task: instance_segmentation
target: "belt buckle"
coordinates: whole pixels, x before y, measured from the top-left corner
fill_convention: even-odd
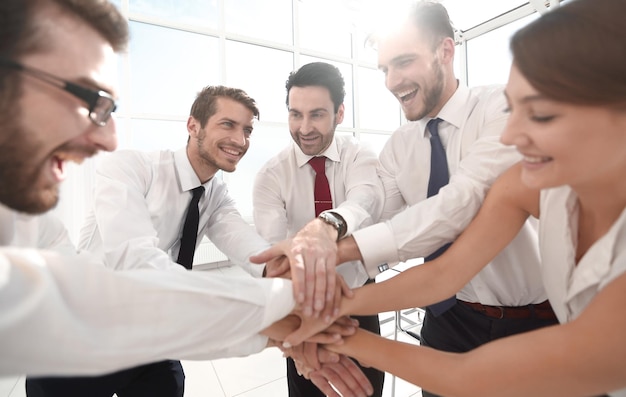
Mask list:
[[[500,317],[499,315],[498,319],[502,319],[504,318],[504,314],[505,312],[504,307],[500,306],[496,306],[500,311]]]

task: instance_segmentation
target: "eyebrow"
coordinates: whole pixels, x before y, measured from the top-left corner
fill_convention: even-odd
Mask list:
[[[223,117],[219,119],[218,118],[218,122],[222,122],[227,121],[234,124],[235,125],[241,125],[245,128],[253,129],[253,127],[252,123],[241,123],[235,120],[228,117]]]
[[[414,59],[418,57],[418,55],[411,53],[407,53],[409,54],[402,54],[395,57],[391,59],[388,63],[388,65],[393,65],[401,62],[407,60]],[[379,64],[377,65],[378,69],[382,69],[386,66]]]
[[[531,95],[523,96],[520,101],[520,102],[525,103],[527,103],[539,101],[547,101],[550,99],[541,94],[533,94]],[[508,102],[510,103],[510,98],[506,91],[504,91],[504,94]]]
[[[327,109],[323,107],[318,107],[320,108],[316,108],[309,111],[308,113],[323,112],[328,112],[328,110]],[[300,113],[305,113],[295,108],[290,108],[289,110],[290,114],[291,112]]]
[[[74,80],[67,80],[79,85],[93,89],[99,91],[103,91],[107,93],[113,97],[117,99],[117,95],[112,88],[108,87],[104,87],[99,84],[90,78],[85,77],[81,77]]]

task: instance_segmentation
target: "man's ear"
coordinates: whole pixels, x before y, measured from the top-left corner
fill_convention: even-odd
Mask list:
[[[339,107],[336,116],[336,121],[335,119],[336,125],[337,125],[342,123],[344,118],[345,108],[344,104],[342,102]]]
[[[187,129],[190,137],[197,137],[198,133],[201,129],[200,122],[192,116],[189,116],[187,123]]]
[[[443,39],[443,40],[438,49],[440,58],[442,64],[452,64],[454,59],[455,48],[455,44],[452,38],[447,37]]]

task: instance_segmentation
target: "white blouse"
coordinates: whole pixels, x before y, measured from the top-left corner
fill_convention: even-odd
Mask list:
[[[578,223],[578,207],[576,194],[567,186],[541,191],[541,198],[539,236],[544,284],[552,306],[560,322],[565,323],[577,318],[600,291],[611,282],[626,272],[626,208],[606,234],[593,244],[577,264],[575,258]],[[626,397],[626,388],[608,394],[614,397]]]

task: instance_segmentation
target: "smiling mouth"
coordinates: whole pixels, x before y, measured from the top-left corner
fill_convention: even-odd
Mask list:
[[[301,136],[300,139],[305,142],[311,142],[315,141],[319,138],[316,134],[316,136],[311,136],[305,137],[307,136]]]
[[[524,155],[523,158],[525,162],[533,164],[537,164],[551,161],[552,159],[551,157],[533,156]]]
[[[401,102],[406,102],[414,98],[417,94],[419,90],[418,88],[414,88],[414,89],[397,92],[396,91],[395,95]]]
[[[232,156],[239,157],[241,157],[243,152],[240,150],[235,149],[231,148],[222,148],[222,151]]]
[[[96,153],[83,153],[79,154],[79,153],[64,152],[62,153],[58,153],[53,156],[54,161],[56,161],[61,167],[63,163],[70,161],[78,164],[82,164],[86,158],[91,156]]]

